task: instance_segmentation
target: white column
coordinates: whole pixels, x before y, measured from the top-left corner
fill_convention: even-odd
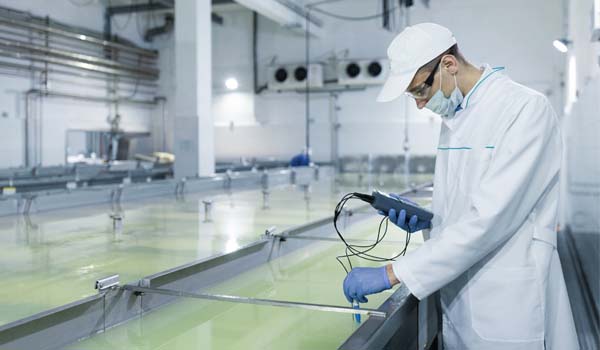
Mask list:
[[[194,176],[208,176],[214,174],[214,133],[213,118],[211,114],[212,94],[212,74],[211,48],[212,44],[211,23],[211,0],[177,0],[175,4],[175,60],[176,68],[174,148],[175,158],[175,178]]]

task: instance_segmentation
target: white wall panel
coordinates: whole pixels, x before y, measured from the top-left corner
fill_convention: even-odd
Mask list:
[[[507,74],[517,81],[547,94],[558,111],[562,109],[561,75],[564,70],[564,57],[552,48],[552,39],[561,36],[561,0],[504,1],[454,0],[432,1],[428,10],[418,0],[410,11],[410,23],[432,21],[449,26],[454,33],[464,54],[474,63],[489,63],[495,66],[505,66]],[[340,144],[340,155],[365,154],[402,154],[405,113],[408,113],[411,149],[416,154],[434,154],[439,130],[439,118],[418,111],[411,105],[405,107],[402,100],[386,104],[376,103],[374,99],[378,91],[377,87],[358,92],[342,93],[339,98]],[[237,145],[252,143],[258,155],[275,155],[288,158],[301,149],[304,142],[304,96],[292,93],[284,94],[261,94],[254,99],[256,125],[245,125],[245,133],[217,131],[217,159],[248,155],[248,149]],[[387,46],[396,33],[380,30],[381,20],[350,22],[329,19],[315,12],[325,23],[325,36],[310,39],[310,59],[326,62],[334,53],[339,57],[372,58],[385,56]],[[235,75],[244,87],[251,83],[251,16],[248,11],[224,11],[225,27],[215,26],[213,61],[215,81],[215,96],[224,93],[220,85],[225,76]],[[305,38],[261,17],[259,21],[258,54],[260,84],[266,83],[266,66],[273,60],[283,63],[304,61]],[[314,158],[318,160],[328,160],[330,151],[327,96],[313,94],[311,102],[312,129],[319,130],[321,136],[317,138],[315,131],[311,141]],[[322,6],[328,11],[353,16],[362,16],[379,12],[378,1],[348,0]],[[271,125],[277,125],[277,131],[290,135],[285,140],[276,135],[259,139],[245,139],[259,134],[264,135]],[[213,108],[216,120],[228,120],[226,108]],[[247,111],[241,119],[252,120]],[[239,30],[238,26],[245,26],[245,30]],[[256,127],[256,133],[249,132]],[[401,23],[397,18],[398,29]]]

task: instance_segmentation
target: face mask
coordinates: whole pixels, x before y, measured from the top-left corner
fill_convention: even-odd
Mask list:
[[[445,97],[443,93],[441,88],[442,84],[442,80],[441,65],[440,66],[440,88],[428,102],[425,107],[434,112],[441,115],[443,117],[452,118],[455,114],[456,109],[462,102],[464,97],[458,87],[457,82],[456,75],[454,75],[455,84],[455,88],[451,93],[450,97]]]

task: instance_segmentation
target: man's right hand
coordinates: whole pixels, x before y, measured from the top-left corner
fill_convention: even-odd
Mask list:
[[[409,233],[413,233],[425,229],[431,228],[431,221],[418,220],[418,216],[414,215],[407,221],[407,215],[405,210],[401,210],[398,214],[395,209],[390,209],[388,216],[390,221],[400,228]],[[390,196],[394,198],[409,202],[413,204],[418,205],[417,204],[405,198],[393,193],[390,193]],[[379,212],[384,215],[386,213]]]

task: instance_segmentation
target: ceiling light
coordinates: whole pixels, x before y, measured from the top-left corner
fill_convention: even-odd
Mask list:
[[[229,78],[225,80],[225,85],[228,90],[234,90],[238,89],[239,85],[237,79],[233,78]]]
[[[566,39],[555,39],[553,42],[553,46],[559,51],[562,53],[566,53],[568,50],[568,45],[572,42]]]

